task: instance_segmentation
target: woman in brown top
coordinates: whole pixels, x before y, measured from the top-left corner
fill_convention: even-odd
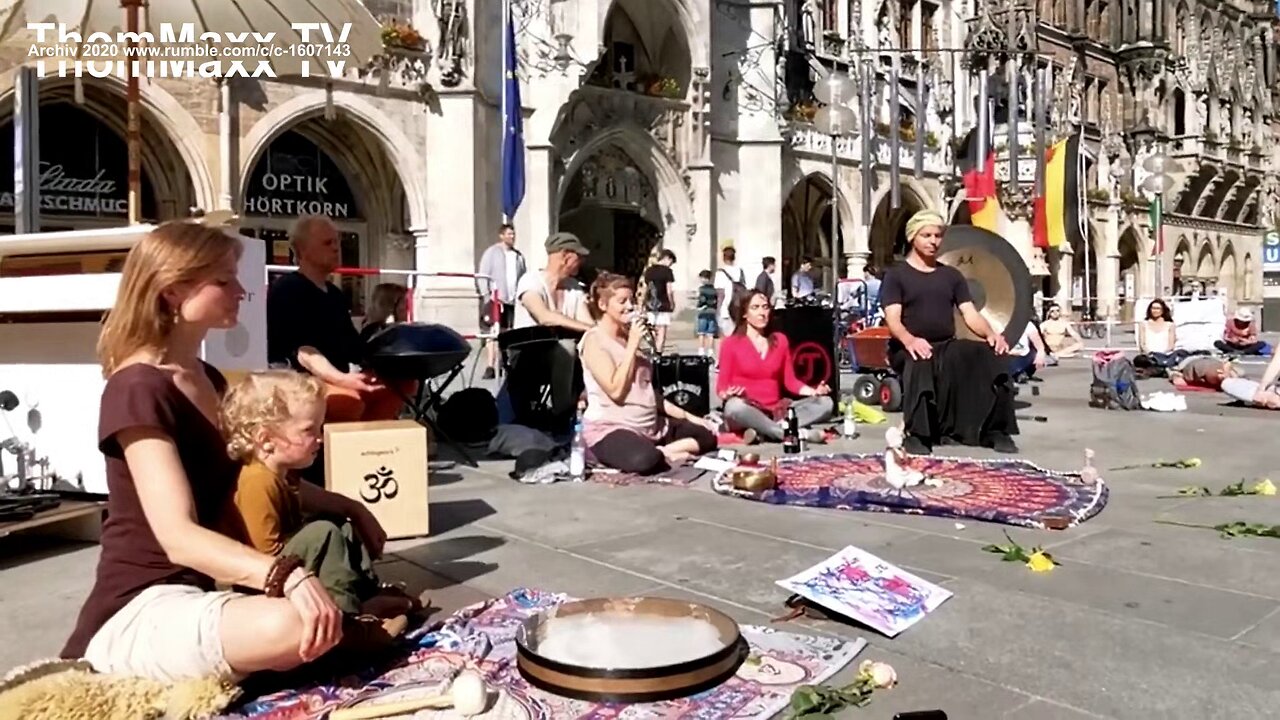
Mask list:
[[[86,658],[99,671],[143,676],[162,681],[210,675],[237,676],[260,670],[286,670],[318,657],[339,642],[341,614],[318,580],[287,557],[265,555],[212,529],[232,501],[238,467],[229,457],[217,423],[219,399],[226,383],[220,373],[197,357],[208,330],[234,327],[245,290],[236,278],[240,241],[220,230],[189,223],[167,223],[144,237],[128,254],[115,305],[102,328],[98,352],[107,381],[100,408],[99,446],[106,458],[109,497],[96,580],[62,656]],[[214,591],[215,583],[265,590],[266,597]]]

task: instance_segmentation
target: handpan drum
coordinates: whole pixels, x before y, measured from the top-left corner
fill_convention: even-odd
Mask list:
[[[688,696],[715,687],[733,676],[749,651],[735,621],[717,610],[695,603],[659,598],[593,598],[567,603],[526,620],[517,631],[518,668],[527,682],[550,693],[581,700],[624,703],[654,702]]]
[[[1000,235],[981,228],[965,225],[951,225],[945,232],[938,256],[938,262],[956,268],[966,279],[976,308],[998,332],[1002,334],[1011,347],[1017,343],[1032,317],[1031,276],[1026,264],[1017,249]],[[955,317],[956,338],[979,339],[968,327],[957,310]]]

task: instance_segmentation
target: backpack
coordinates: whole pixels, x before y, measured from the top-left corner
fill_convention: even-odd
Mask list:
[[[1093,364],[1093,379],[1091,384],[1089,405],[1096,408],[1133,410],[1141,408],[1141,401],[1136,389],[1136,373],[1132,362],[1124,356],[1106,357],[1095,357]]]
[[[728,293],[727,302],[727,308],[731,308],[735,307],[743,296],[750,292],[749,288],[745,285],[745,272],[740,268],[734,268],[738,270],[738,276],[736,280],[725,268],[720,268],[719,272],[724,274],[731,282],[731,293]]]

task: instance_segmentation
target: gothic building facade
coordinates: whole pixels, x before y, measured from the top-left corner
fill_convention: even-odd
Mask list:
[[[857,276],[867,263],[883,267],[902,252],[904,219],[917,209],[932,208],[962,223],[967,212],[957,169],[960,141],[978,120],[977,96],[1005,94],[994,119],[1004,233],[1042,280],[1044,297],[1095,299],[1098,314],[1124,315],[1129,299],[1161,293],[1194,279],[1222,288],[1238,303],[1262,298],[1261,227],[1275,221],[1280,53],[1275,12],[1261,0],[1045,0],[1038,5],[1007,0],[510,0],[517,38],[524,119],[526,194],[513,220],[531,267],[542,264],[542,239],[556,229],[574,230],[592,247],[592,266],[636,273],[655,244],[677,252],[677,289],[693,292],[699,270],[716,267],[720,248],[731,243],[748,272],[773,255],[785,274],[806,255],[828,276]],[[149,81],[142,86],[144,209],[149,220],[186,216],[191,208],[236,210],[245,229],[269,242],[275,259],[288,261],[283,230],[301,212],[325,211],[338,217],[347,265],[470,273],[501,222],[499,152],[504,0],[367,0],[371,10],[388,24],[384,60],[333,80]],[[47,159],[68,177],[97,178],[95,202],[53,197],[45,228],[85,228],[122,223],[124,87],[114,80],[43,81]],[[1046,252],[1031,246],[1029,226],[1039,146],[1077,130],[1084,134],[1089,204],[1087,242]],[[417,284],[420,313],[468,329],[476,323],[476,293],[465,279],[434,276]],[[1165,196],[1165,244],[1159,264],[1144,189],[1147,157],[1163,151],[1180,165]],[[820,82],[834,69],[854,77],[853,127],[824,127]],[[0,47],[0,71],[28,61],[21,46]],[[350,291],[359,305],[367,281],[352,279]],[[11,216],[0,187],[0,226]],[[1,87],[0,108],[11,107],[12,93]]]

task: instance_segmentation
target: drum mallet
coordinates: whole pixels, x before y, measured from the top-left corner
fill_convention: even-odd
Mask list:
[[[447,692],[430,697],[334,710],[329,715],[329,720],[373,720],[404,715],[427,709],[436,709],[452,707],[464,717],[472,717],[483,713],[488,705],[489,690],[481,676],[474,671],[464,671],[457,675],[450,685]]]

